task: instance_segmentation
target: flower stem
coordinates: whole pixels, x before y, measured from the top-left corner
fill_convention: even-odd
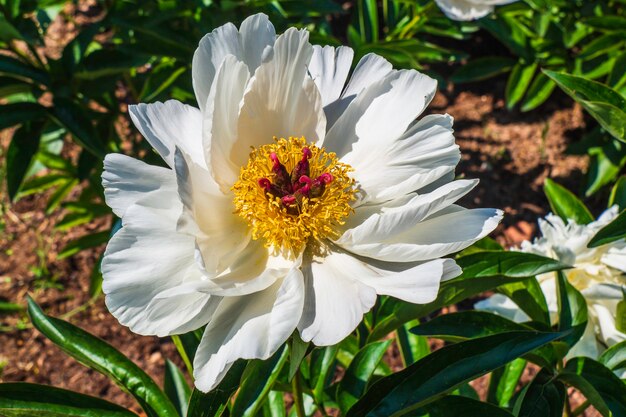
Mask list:
[[[306,417],[303,400],[303,395],[299,370],[295,375],[292,381],[292,388],[294,401],[294,405],[296,412],[297,417]]]

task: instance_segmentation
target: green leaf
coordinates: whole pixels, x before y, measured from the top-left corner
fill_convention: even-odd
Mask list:
[[[605,129],[614,137],[622,142],[626,142],[626,112],[620,108],[608,103],[578,100],[581,104],[600,124]]]
[[[622,381],[615,374],[600,363],[586,357],[572,358],[568,361],[563,371],[559,375],[559,379],[577,388],[603,416],[622,417],[626,416],[626,384]]]
[[[510,402],[515,392],[520,379],[526,367],[527,361],[519,358],[492,372],[490,380],[487,400],[500,406],[510,408]]]
[[[106,151],[105,147],[98,137],[91,121],[85,112],[84,108],[71,100],[63,98],[55,98],[51,114],[58,124],[66,128],[76,139],[82,146],[99,158],[104,158]]]
[[[90,233],[67,244],[57,255],[57,259],[63,259],[73,255],[83,250],[99,246],[103,244],[107,243],[110,237],[110,231],[101,231],[103,232]]]
[[[21,102],[19,103],[13,103],[0,106],[0,129],[4,129],[15,125],[33,121],[40,121],[44,119],[46,115],[45,108],[37,103],[27,102]]]
[[[626,84],[626,70],[625,72],[626,64],[626,50],[616,57],[616,58],[608,78],[607,80],[607,84],[614,89],[619,89]]]
[[[526,112],[535,109],[545,102],[551,95],[556,85],[556,83],[540,71],[535,78],[529,88],[524,101],[521,106],[521,111]]]
[[[30,81],[34,81],[45,85],[49,85],[51,81],[49,76],[47,73],[33,67],[15,58],[5,55],[0,55],[0,75],[6,75],[6,76],[22,80]]]
[[[291,339],[290,348],[289,371],[288,377],[289,381],[291,381],[300,367],[300,365],[304,359],[307,353],[310,343],[302,341],[299,332],[295,331],[292,335]]]
[[[568,268],[569,267],[553,259],[526,253],[502,251],[480,252],[457,258],[457,262],[464,270],[462,275],[454,279],[442,283],[437,298],[433,302],[422,305],[407,303],[391,299],[388,302],[389,306],[381,317],[369,336],[368,341],[378,340],[396,329],[401,325],[416,318],[423,317],[444,306],[454,304],[460,301],[485,291],[490,290],[508,283],[521,281],[531,276],[552,271]]]
[[[593,222],[594,218],[586,206],[571,192],[548,178],[544,184],[544,191],[549,202],[551,208],[554,213],[563,219],[566,224],[571,219],[581,225],[587,224]]]
[[[227,407],[228,402],[232,394],[236,391],[239,386],[242,375],[248,362],[241,360],[237,360],[231,367],[222,381],[217,387],[208,393],[204,393],[196,389],[192,393],[189,403],[188,412],[186,417],[214,417],[221,416],[224,411]]]
[[[419,335],[440,338],[457,341],[471,338],[482,337],[498,333],[510,331],[526,331],[533,330],[522,324],[517,323],[498,315],[484,311],[463,311],[463,312],[444,314],[436,317],[411,329],[411,333]]]
[[[271,391],[268,395],[268,400],[264,403],[263,412],[263,417],[287,417],[286,412],[287,408],[285,404],[282,392],[278,391]]]
[[[4,417],[127,417],[136,417],[136,414],[117,405],[98,398],[63,389],[43,385],[19,382],[20,383],[6,383],[0,384],[0,414]]]
[[[550,316],[546,300],[543,292],[536,278],[533,277],[521,282],[511,283],[498,288],[499,292],[505,295],[516,303],[532,320],[550,325]]]
[[[474,416],[497,417],[513,417],[513,414],[497,406],[464,396],[449,395],[428,404],[424,407],[424,411],[428,412],[428,417],[445,417]]]
[[[529,253],[510,251],[485,251],[464,256],[456,259],[457,264],[463,269],[462,277],[480,278],[485,277],[503,276],[513,278],[524,278],[531,277],[548,272],[565,269],[571,267],[554,259]]]
[[[619,210],[622,211],[626,208],[626,176],[621,176],[617,181],[614,186],[611,192],[608,203],[608,208],[614,205],[618,205]]]
[[[563,383],[555,379],[548,370],[542,369],[536,376],[528,387],[525,388],[518,401],[520,401],[515,407],[520,409],[514,414],[518,417],[562,417],[566,396],[566,391]]]
[[[329,377],[332,376],[333,366],[338,350],[338,346],[330,346],[313,350],[311,357],[311,387],[313,391],[313,397],[318,404],[323,402],[324,397],[324,393]]]
[[[537,67],[537,63],[526,64],[519,62],[514,67],[508,79],[505,91],[505,97],[508,109],[512,109],[523,97],[536,71]]]
[[[355,404],[365,391],[369,381],[379,363],[382,359],[392,340],[376,342],[367,345],[360,350],[351,362],[337,388],[337,401],[342,412],[344,414]]]
[[[529,331],[513,331],[470,340],[443,347],[403,370],[376,382],[346,415],[350,417],[394,417],[421,407],[434,400],[438,396],[468,381],[502,366],[510,361],[527,353],[564,335],[563,333],[544,333]]]
[[[594,248],[619,240],[626,238],[626,211],[622,211],[616,218],[597,232],[587,245],[590,248]]]
[[[620,171],[626,164],[626,144],[609,137],[601,143],[601,146],[596,146],[589,148],[588,153],[590,157],[585,195],[589,196],[600,190],[604,186],[614,181]]]
[[[471,61],[456,70],[451,76],[450,81],[454,82],[459,84],[484,80],[509,71],[514,66],[515,62],[513,59],[505,57],[482,57]]]
[[[14,313],[23,311],[25,309],[22,305],[14,303],[4,301],[0,301],[0,314]]]
[[[190,375],[193,375],[193,367],[192,365],[196,351],[202,338],[203,330],[199,329],[200,330],[193,331],[180,335],[172,335],[171,338],[176,347],[178,352],[185,364]]]
[[[560,331],[573,330],[571,334],[563,338],[563,342],[567,343],[570,347],[574,346],[582,336],[585,330],[588,318],[587,313],[587,304],[583,295],[575,288],[570,284],[564,274],[560,270],[557,273],[557,295],[559,318],[558,326]]]
[[[626,26],[626,18],[621,16],[611,15],[606,15],[602,16],[597,16],[584,18],[581,22],[585,24],[596,29],[611,31],[623,31]]]
[[[182,372],[180,370],[174,363],[167,359],[166,361],[164,381],[164,392],[177,409],[179,416],[184,417],[187,415],[187,409],[189,400],[191,393],[191,389],[187,383]]]
[[[26,123],[15,131],[12,139],[6,154],[6,177],[8,194],[10,199],[14,200],[18,193],[19,189],[23,182],[26,174],[38,150],[43,126],[41,123]]]
[[[599,358],[599,362],[609,369],[613,371],[620,369],[626,368],[626,340],[625,340],[610,347],[605,351],[602,354]]]
[[[268,394],[278,377],[286,362],[289,355],[289,350],[283,347],[267,360],[254,360],[249,363],[242,377],[240,387],[236,398],[231,410],[231,414],[244,417],[252,417],[257,416]]]
[[[49,198],[46,207],[45,213],[48,215],[52,213],[63,201],[79,182],[77,178],[65,177],[65,179],[60,185],[52,194]]]
[[[401,326],[397,329],[397,339],[398,345],[405,367],[414,363],[414,362],[430,353],[430,346],[427,338],[410,333],[409,329],[414,327],[419,324],[419,320],[413,320]]]
[[[611,134],[619,140],[626,141],[626,112],[622,109],[626,109],[626,99],[613,89],[601,83],[584,78],[567,74],[544,70],[544,73],[554,80],[559,86],[564,91],[583,106],[600,124],[604,128]]]
[[[119,50],[101,49],[93,52],[86,56],[74,75],[79,79],[88,80],[94,80],[101,77],[115,75],[130,71],[131,69],[142,65],[146,63],[147,57],[129,55]]]
[[[53,187],[58,185],[63,184],[67,181],[67,176],[59,174],[50,174],[42,176],[33,178],[26,181],[23,184],[17,195],[16,200],[24,196],[33,194],[37,193],[41,193]]]
[[[51,341],[72,357],[84,365],[97,371],[108,377],[125,391],[131,394],[150,417],[175,417],[177,413],[173,405],[151,378],[135,364],[112,346],[100,339],[65,321],[45,315],[33,300],[28,297],[28,311],[34,326]]]
[[[622,33],[609,33],[596,38],[584,46],[579,53],[578,57],[582,59],[592,59],[615,49],[619,49],[623,44],[625,37]]]

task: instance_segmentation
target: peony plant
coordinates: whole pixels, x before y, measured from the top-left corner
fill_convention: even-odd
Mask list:
[[[346,84],[353,54],[350,48],[315,47],[309,43],[307,30],[290,29],[278,37],[266,15],[259,14],[244,20],[239,29],[228,23],[203,38],[193,58],[193,80],[199,109],[175,101],[131,106],[129,110],[135,124],[169,167],[155,167],[117,153],[106,157],[103,183],[107,202],[122,220],[123,227],[109,242],[102,261],[103,287],[108,308],[121,323],[142,334],[164,336],[184,333],[206,325],[194,362],[195,385],[204,392],[214,389],[237,359],[269,359],[297,328],[302,340],[320,346],[335,345],[350,335],[375,303],[377,295],[388,295],[412,303],[429,303],[435,299],[441,282],[461,274],[453,259],[443,257],[463,249],[492,232],[503,215],[496,209],[465,209],[453,203],[474,188],[476,180],[453,180],[453,170],[461,157],[452,132],[452,118],[447,115],[430,115],[417,120],[435,94],[437,82],[416,70],[395,70],[381,57],[371,53],[361,59]]]
[[[353,49],[313,46],[306,30],[292,28],[277,36],[267,16],[259,13],[244,20],[239,28],[227,23],[204,37],[193,57],[192,78],[198,108],[175,100],[130,106],[131,120],[163,161],[153,165],[120,153],[106,156],[102,178],[106,200],[123,225],[109,241],[102,263],[103,289],[110,312],[134,332],[171,338],[181,358],[166,361],[162,385],[112,346],[68,322],[49,316],[30,298],[27,309],[34,326],[53,343],[86,366],[107,376],[135,399],[143,414],[150,417],[287,416],[340,415],[350,417],[411,415],[441,417],[464,415],[513,416],[577,416],[592,406],[604,416],[626,415],[626,384],[615,374],[626,367],[626,342],[615,343],[598,357],[577,356],[577,346],[587,343],[585,331],[596,324],[600,313],[585,298],[615,290],[624,280],[618,272],[624,234],[621,214],[589,241],[611,246],[585,250],[581,242],[596,230],[588,211],[571,193],[554,185],[547,187],[551,204],[560,218],[573,218],[577,224],[550,217],[544,232],[556,239],[536,241],[538,250],[507,251],[486,236],[498,225],[503,213],[495,209],[466,209],[456,204],[478,182],[454,177],[460,154],[454,140],[451,115],[422,115],[436,91],[436,81],[415,70],[394,70],[389,62],[376,54],[364,54],[353,68]],[[30,416],[133,417],[134,412],[101,399],[45,385],[0,382],[0,416]],[[442,308],[494,289],[510,297],[531,320],[523,323],[481,310],[441,314]],[[543,278],[555,274],[556,311],[543,294]],[[490,373],[486,402],[469,382]],[[576,388],[588,400],[572,408],[566,388]],[[580,284],[578,269],[600,283],[592,291]],[[530,382],[520,381],[529,361],[539,370]],[[426,336],[450,342],[433,352]],[[604,264],[599,270],[584,264],[590,259]]]

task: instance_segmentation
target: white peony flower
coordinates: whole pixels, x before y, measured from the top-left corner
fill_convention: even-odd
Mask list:
[[[574,267],[564,272],[568,280],[586,298],[588,309],[588,324],[583,336],[569,353],[568,357],[581,356],[597,358],[605,349],[626,339],[626,335],[616,329],[616,314],[617,304],[623,297],[622,289],[626,289],[626,241],[622,240],[591,249],[586,246],[596,233],[614,219],[618,213],[618,207],[614,206],[605,212],[595,221],[586,225],[580,225],[570,220],[567,225],[560,217],[550,214],[544,219],[538,220],[542,236],[533,242],[524,241],[521,246],[522,251],[553,258]],[[496,294],[476,304],[477,309],[492,311],[519,322],[527,321],[531,319],[509,298],[501,294]],[[537,277],[546,299],[552,322],[556,323],[558,318],[557,294],[555,273],[546,273]]]
[[[199,109],[175,101],[131,106],[130,114],[136,126],[165,161],[167,168],[152,166],[118,153],[106,156],[103,182],[107,201],[124,225],[108,244],[102,265],[107,307],[120,322],[140,334],[164,336],[183,333],[207,325],[194,361],[195,385],[204,392],[213,389],[236,359],[269,358],[297,328],[303,340],[320,345],[334,345],[350,334],[374,304],[379,293],[414,303],[428,303],[436,297],[440,282],[461,273],[454,261],[443,257],[466,247],[494,230],[503,213],[493,209],[468,210],[453,204],[478,183],[471,180],[453,181],[453,171],[460,158],[449,115],[428,115],[416,121],[435,94],[436,81],[414,70],[394,70],[384,58],[371,54],[362,58],[346,84],[353,55],[352,49],[312,46],[305,30],[290,29],[278,37],[267,17],[261,14],[246,19],[239,29],[228,23],[202,38],[193,60],[193,81]]]
[[[445,15],[454,20],[465,21],[475,20],[484,17],[493,11],[496,5],[502,5],[511,3],[518,0],[435,0],[440,9],[443,11]]]

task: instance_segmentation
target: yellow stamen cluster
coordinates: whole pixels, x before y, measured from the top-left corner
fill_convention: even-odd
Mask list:
[[[239,178],[232,188],[234,195],[235,212],[247,221],[251,228],[253,239],[265,239],[265,246],[289,258],[295,258],[308,245],[315,250],[319,250],[324,239],[338,237],[337,226],[344,224],[344,219],[352,212],[351,203],[355,198],[354,180],[347,175],[352,170],[349,165],[340,162],[335,154],[307,143],[305,137],[284,139],[275,137],[274,142],[252,150],[247,165],[241,169]],[[303,156],[304,147],[309,147],[311,154],[309,161],[310,178],[316,178],[325,173],[332,174],[332,181],[326,185],[322,194],[317,197],[304,197],[290,214],[280,198],[265,191],[259,184],[259,179],[266,178],[273,182],[275,178],[271,156],[273,152],[289,172],[292,172]]]

